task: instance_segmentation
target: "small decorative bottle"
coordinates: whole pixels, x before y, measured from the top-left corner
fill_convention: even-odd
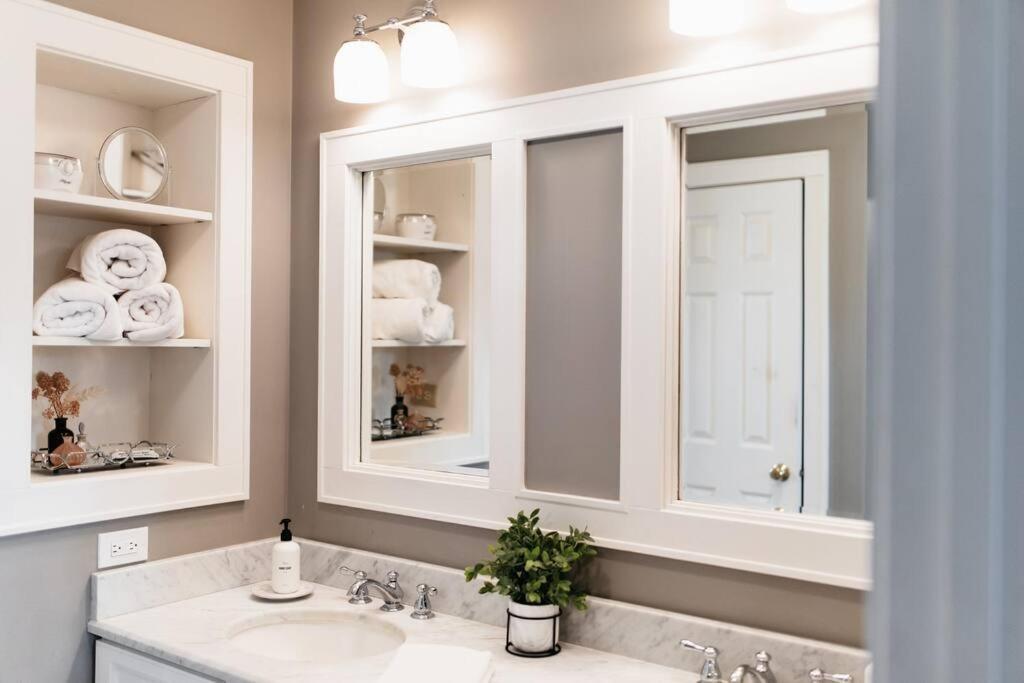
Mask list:
[[[51,454],[64,443],[64,436],[74,438],[74,434],[67,426],[67,417],[55,417],[55,427],[48,434],[48,450]]]
[[[78,433],[76,437],[76,443],[82,450],[88,454],[93,452],[94,448],[88,439],[85,429],[84,422],[79,422],[78,427]]]
[[[395,398],[395,403],[391,408],[391,418],[393,427],[397,429],[403,429],[409,415],[408,408],[404,402],[404,395],[398,394]]]

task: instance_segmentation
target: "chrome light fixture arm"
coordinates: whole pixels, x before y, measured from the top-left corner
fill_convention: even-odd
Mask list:
[[[361,14],[353,15],[356,23],[352,33],[358,37],[381,30],[401,30],[410,25],[437,16],[437,12],[434,6],[434,0],[426,0],[424,5],[411,8],[405,17],[392,17],[383,22],[369,26],[364,25],[368,16]]]

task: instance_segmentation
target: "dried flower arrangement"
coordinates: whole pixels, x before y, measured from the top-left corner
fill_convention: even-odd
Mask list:
[[[389,373],[394,379],[395,395],[407,397],[412,401],[427,401],[432,400],[431,389],[432,385],[423,382],[424,368],[409,364],[403,369],[396,363],[391,363]]]
[[[82,402],[99,394],[101,390],[95,387],[90,387],[80,390],[73,387],[68,377],[62,371],[56,371],[51,374],[41,371],[35,375],[36,386],[32,390],[32,400],[44,399],[49,403],[43,411],[42,416],[47,419],[74,417],[79,416]]]

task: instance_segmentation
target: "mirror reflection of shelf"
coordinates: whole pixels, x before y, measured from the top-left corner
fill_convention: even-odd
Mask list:
[[[379,440],[371,442],[371,448],[375,451],[385,451],[403,446],[408,446],[412,444],[420,444],[465,436],[465,432],[459,431],[446,431],[442,429],[436,432],[425,434],[421,436],[413,436],[400,438]],[[381,463],[381,460],[377,459],[376,462]]]
[[[475,292],[481,272],[479,259],[487,254],[475,250],[487,226],[490,157],[483,156],[384,169],[364,178],[364,248],[373,262],[378,263],[394,259],[424,261],[437,267],[441,280],[438,300],[454,309],[454,339],[438,343],[411,343],[395,340],[366,340],[373,353],[364,360],[365,414],[381,419],[387,417],[395,401],[394,381],[390,374],[392,366],[422,368],[424,384],[432,385],[433,396],[429,403],[405,400],[409,413],[444,419],[437,433],[375,441],[364,431],[363,462],[409,468],[486,476],[487,469],[466,467],[481,461],[474,420],[474,364],[481,355],[474,352],[477,328]],[[400,236],[399,215],[432,215],[436,226],[435,239],[419,239]],[[364,292],[364,303],[371,301]]]
[[[374,234],[373,241],[375,250],[407,254],[453,252],[468,252],[470,247],[466,244],[405,238],[392,235]]]
[[[55,337],[33,336],[31,344],[35,347],[116,347],[139,348],[211,348],[211,339],[188,338],[168,339],[150,342],[133,341],[128,339],[113,341],[99,341],[78,337]]]
[[[435,343],[410,343],[397,340],[373,340],[372,344],[374,348],[417,348],[446,347],[466,347],[466,341],[461,339],[454,339],[443,342]]]
[[[137,226],[159,226],[210,222],[214,219],[211,212],[135,202],[110,198],[48,190],[36,189],[34,195],[34,203],[36,214],[114,222]]]

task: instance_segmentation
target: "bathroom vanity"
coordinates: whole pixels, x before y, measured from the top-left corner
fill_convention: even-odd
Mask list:
[[[269,576],[272,539],[93,574],[90,632],[97,637],[96,680],[100,682],[154,680],[170,683],[204,681],[376,681],[404,646],[454,646],[490,653],[495,683],[526,683],[532,681],[663,683],[696,683],[702,659],[678,645],[681,637],[714,644],[722,650],[723,668],[752,660],[756,650],[769,650],[779,681],[805,681],[812,666],[861,674],[868,657],[861,651],[591,597],[588,612],[566,614],[560,655],[542,659],[519,658],[505,653],[505,599],[477,593],[477,583],[466,583],[460,571],[301,539],[303,579],[314,584],[313,596],[291,602],[269,602],[253,598],[251,587]],[[358,567],[375,577],[396,570],[406,588],[403,611],[381,612],[379,598],[366,605],[350,605],[347,593],[352,577],[338,571],[343,566]],[[416,583],[426,583],[439,588],[433,600],[434,619],[411,619]]]

